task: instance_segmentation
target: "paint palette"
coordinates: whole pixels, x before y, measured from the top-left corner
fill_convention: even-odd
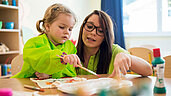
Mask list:
[[[107,89],[115,87],[116,88],[121,88],[126,86],[129,87],[133,85],[131,81],[125,80],[118,81],[118,80],[111,78],[101,78],[97,79],[90,79],[85,81],[70,83],[66,84],[62,84],[58,86],[58,90],[59,90],[66,93],[75,94],[77,90],[82,89],[84,89],[85,90],[87,94],[91,95],[96,93],[100,91],[102,89]]]
[[[37,85],[41,88],[55,88],[62,84],[69,83],[71,83],[83,81],[88,80],[86,78],[72,77],[73,78],[68,78],[54,79],[48,79],[40,80],[36,78],[30,78],[30,80],[36,83],[37,83]]]

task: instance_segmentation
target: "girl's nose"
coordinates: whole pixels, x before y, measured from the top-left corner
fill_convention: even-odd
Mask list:
[[[67,28],[64,32],[64,34],[70,34],[70,32]]]

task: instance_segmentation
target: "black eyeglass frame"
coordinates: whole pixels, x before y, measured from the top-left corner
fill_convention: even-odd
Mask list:
[[[103,36],[104,36],[104,33],[102,31],[103,35],[100,35],[99,35],[97,31],[99,30],[97,29],[102,27],[99,27],[95,26],[92,22],[85,22],[84,25],[84,29],[89,32],[91,32],[95,29],[96,29],[96,33],[97,35],[102,37]],[[86,29],[85,27],[87,23],[91,24],[92,26],[93,24],[93,28],[90,30]]]

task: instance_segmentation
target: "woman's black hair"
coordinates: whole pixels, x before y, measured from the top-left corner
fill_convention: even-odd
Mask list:
[[[84,63],[84,58],[83,53],[84,49],[83,48],[84,44],[82,39],[83,29],[85,24],[89,18],[90,17],[93,15],[97,15],[99,16],[100,26],[102,29],[104,33],[104,39],[100,46],[100,55],[97,67],[97,69],[96,73],[99,74],[104,74],[108,73],[109,68],[112,55],[112,47],[114,40],[113,24],[111,19],[109,15],[102,11],[96,10],[95,10],[85,18],[82,25],[80,29],[79,37],[77,45],[77,54],[82,62]]]

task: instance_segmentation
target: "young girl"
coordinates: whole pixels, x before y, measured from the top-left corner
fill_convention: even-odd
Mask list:
[[[69,76],[76,76],[75,68],[73,68],[78,66],[76,64],[81,65],[80,61],[77,55],[76,54],[77,51],[74,45],[69,39],[71,35],[72,30],[75,24],[76,20],[75,16],[71,10],[61,4],[52,4],[46,11],[43,19],[38,21],[36,25],[37,29],[37,30],[42,34],[38,36],[30,39],[31,40],[28,40],[24,47],[23,52],[23,56],[24,64],[21,71],[17,74],[12,77],[15,78],[22,78],[33,77],[37,77],[40,79],[49,78],[49,76],[52,76],[52,78],[59,78]],[[64,57],[64,59],[59,58],[57,55]],[[42,23],[42,27],[40,27],[41,22]]]
[[[84,67],[85,67],[97,73],[98,74],[110,74],[109,78],[110,77],[113,77],[119,74],[120,74],[120,70],[123,74],[127,74],[127,70],[131,70],[141,75],[146,76],[151,75],[152,73],[152,69],[149,63],[142,59],[135,56],[130,55],[127,51],[123,49],[119,46],[115,44],[113,44],[114,40],[113,23],[109,15],[102,11],[96,10],[95,10],[85,18],[82,25],[80,29],[79,38],[77,46],[77,53]],[[91,74],[81,69],[78,69],[78,74],[86,75]]]

